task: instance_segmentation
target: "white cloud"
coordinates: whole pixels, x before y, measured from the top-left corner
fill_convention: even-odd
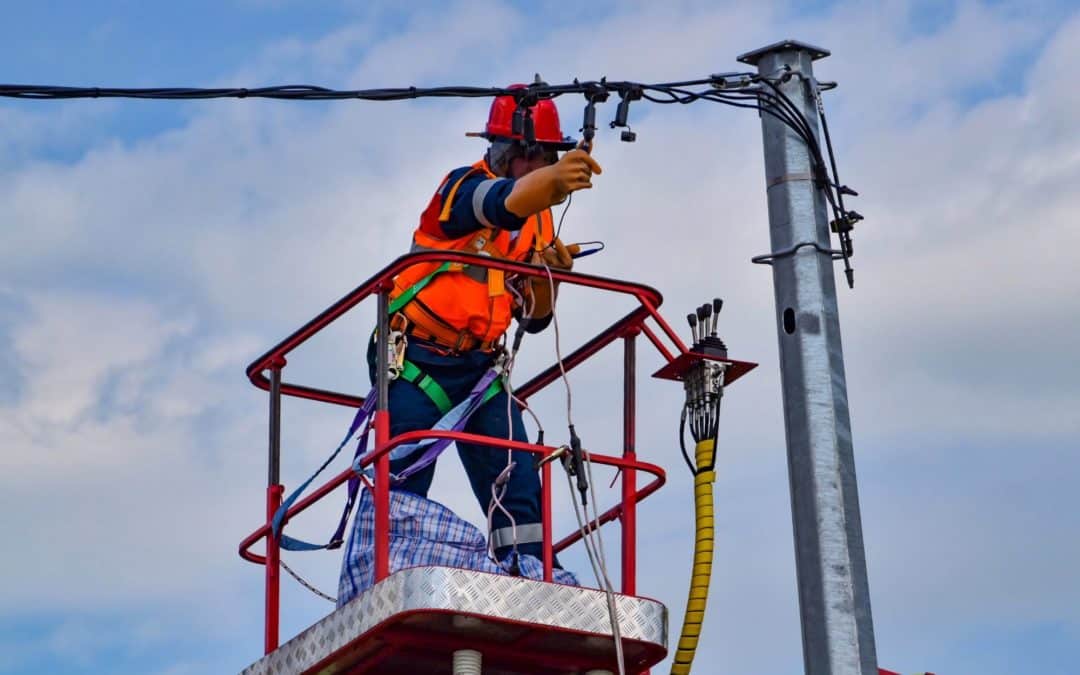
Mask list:
[[[51,293],[26,298],[33,309],[34,318],[14,335],[13,347],[29,386],[19,410],[21,422],[68,429],[92,412],[93,405],[100,400],[101,389],[110,375],[116,375],[124,386],[137,388],[151,356],[160,351],[167,340],[186,331],[182,323],[158,316],[151,306],[143,304],[119,304],[114,299],[77,294],[63,298]]]

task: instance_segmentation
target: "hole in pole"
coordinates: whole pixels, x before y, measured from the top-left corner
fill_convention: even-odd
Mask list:
[[[786,308],[783,313],[783,327],[786,334],[792,334],[795,332],[796,326],[795,314],[792,308]]]

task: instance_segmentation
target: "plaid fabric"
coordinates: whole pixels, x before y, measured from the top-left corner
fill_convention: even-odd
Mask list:
[[[390,528],[389,569],[391,573],[406,568],[420,566],[447,566],[493,573],[507,573],[501,567],[488,558],[486,540],[479,530],[439,503],[405,491],[390,491]],[[374,584],[374,505],[371,492],[364,489],[359,501],[352,531],[346,544],[340,577],[337,603],[340,607]],[[543,578],[543,561],[529,555],[520,555],[519,565],[522,576],[539,580]],[[556,568],[552,573],[555,582],[571,585],[580,585],[573,573]]]

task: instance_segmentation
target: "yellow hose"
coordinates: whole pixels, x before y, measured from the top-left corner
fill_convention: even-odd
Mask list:
[[[712,484],[715,480],[715,471],[710,470],[695,474],[694,484],[696,529],[692,577],[683,625],[670,675],[684,675],[690,673],[700,634],[705,611],[710,581],[713,553],[714,528]],[[709,439],[697,443],[695,451],[697,467],[706,466],[712,461],[715,440]]]

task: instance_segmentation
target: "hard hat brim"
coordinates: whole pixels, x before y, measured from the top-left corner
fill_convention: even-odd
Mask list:
[[[563,151],[572,150],[578,146],[578,140],[568,137],[564,137],[561,141],[537,140],[537,144],[548,147],[552,147],[558,150]],[[508,141],[523,141],[519,138],[492,135],[486,132],[466,132],[466,137],[476,137],[483,138],[489,141],[501,140]]]

